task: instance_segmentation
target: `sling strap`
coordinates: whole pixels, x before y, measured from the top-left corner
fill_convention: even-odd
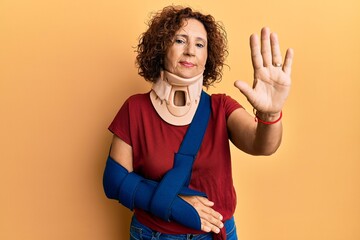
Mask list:
[[[176,198],[183,186],[188,186],[190,181],[192,166],[201,145],[209,121],[211,110],[211,102],[210,97],[206,92],[202,91],[199,106],[189,127],[180,146],[178,153],[175,153],[174,160],[174,165],[172,169],[167,172],[159,184],[152,198],[150,208],[151,212],[155,212],[163,219],[170,221],[172,206],[175,198]]]

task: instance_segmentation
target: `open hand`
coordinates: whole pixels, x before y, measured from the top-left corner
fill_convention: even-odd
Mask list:
[[[254,80],[252,89],[247,83],[237,80],[234,85],[245,95],[252,106],[258,111],[265,113],[277,113],[281,111],[290,90],[291,80],[290,73],[291,75],[291,68],[294,54],[292,49],[288,49],[286,53],[284,62],[283,62],[279,44],[277,33],[270,33],[270,28],[264,27],[261,32],[261,44],[256,34],[251,35],[250,40],[251,54],[254,71]]]
[[[219,233],[221,228],[225,225],[221,222],[222,218],[223,218],[221,214],[214,210],[212,207],[215,204],[206,198],[198,196],[184,196],[180,195],[180,197],[195,208],[199,215],[201,220],[201,230],[205,232],[212,232]]]

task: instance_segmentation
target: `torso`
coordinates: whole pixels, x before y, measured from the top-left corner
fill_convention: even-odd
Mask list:
[[[162,120],[154,109],[151,103],[149,93],[135,95],[129,98],[109,128],[115,134],[133,147],[133,163],[134,171],[144,177],[152,180],[159,181],[168,170],[172,168],[174,155],[177,151],[187,130],[188,126],[174,126]],[[190,188],[206,193],[211,201],[215,202],[215,210],[220,212],[225,217],[231,217],[234,212],[236,203],[236,196],[232,181],[230,151],[226,121],[231,112],[240,107],[238,103],[229,97],[224,95],[217,94],[211,96],[211,101],[212,111],[208,127],[205,134],[203,142],[199,151],[198,156],[194,162],[190,184]],[[189,230],[175,223],[167,223],[141,210],[136,210],[139,221],[147,225],[155,230],[170,233],[178,233],[189,232]]]

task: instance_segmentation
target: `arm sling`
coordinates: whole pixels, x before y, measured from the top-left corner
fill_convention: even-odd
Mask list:
[[[166,221],[175,221],[194,229],[201,230],[201,223],[200,218],[196,210],[189,204],[179,197],[179,195],[196,196],[202,196],[206,197],[207,194],[188,188],[191,177],[192,166],[195,160],[205,134],[211,112],[211,103],[210,96],[202,90],[200,102],[192,121],[187,130],[178,152],[174,156],[174,167],[166,173],[160,182],[148,180],[133,172],[130,173],[118,163],[109,156],[105,169],[103,182],[106,195],[110,198],[117,199],[125,206],[132,210],[135,207],[148,211]]]

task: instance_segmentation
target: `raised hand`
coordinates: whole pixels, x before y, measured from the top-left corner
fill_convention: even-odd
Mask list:
[[[280,112],[282,109],[290,90],[291,80],[291,68],[294,54],[292,49],[287,49],[284,62],[282,60],[278,37],[276,33],[270,33],[270,29],[265,27],[261,32],[261,44],[259,38],[256,34],[251,35],[250,40],[251,54],[254,71],[254,80],[252,89],[247,83],[237,80],[234,85],[245,95],[252,106],[258,111],[271,114]]]
[[[223,216],[212,208],[214,204],[214,203],[208,200],[207,198],[198,196],[186,196],[180,195],[180,197],[194,207],[195,209],[198,213],[200,217],[201,221],[201,230],[205,232],[212,232],[219,233],[221,228],[225,225],[221,222]]]

